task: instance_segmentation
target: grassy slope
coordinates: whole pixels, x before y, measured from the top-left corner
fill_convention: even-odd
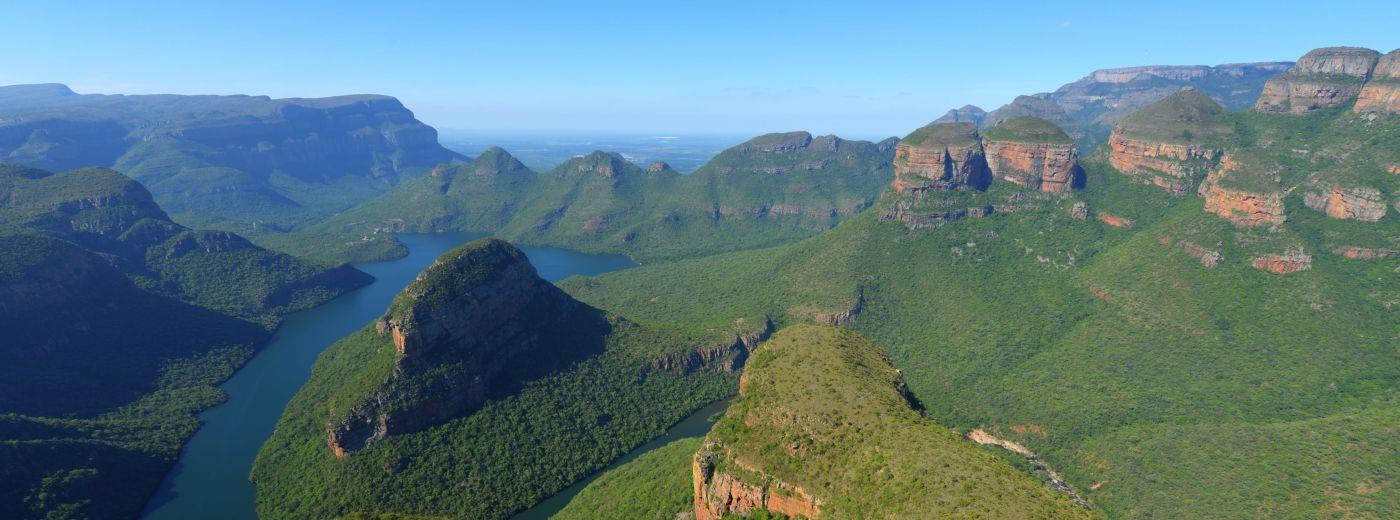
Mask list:
[[[1133,230],[1068,218],[1069,199],[1041,201],[1039,211],[997,215],[913,231],[877,220],[879,206],[815,238],[786,246],[642,268],[564,284],[577,297],[641,322],[689,326],[722,323],[734,315],[771,314],[780,325],[801,319],[789,310],[805,305],[841,309],[861,289],[866,303],[852,326],[884,345],[933,419],[956,427],[989,427],[1038,451],[1080,490],[1094,503],[1112,516],[1312,516],[1338,508],[1375,518],[1396,507],[1395,446],[1358,444],[1353,439],[1388,439],[1397,423],[1393,403],[1400,321],[1390,307],[1400,296],[1395,260],[1354,262],[1326,254],[1345,228],[1383,242],[1397,236],[1394,217],[1372,225],[1316,219],[1303,211],[1282,237],[1258,243],[1218,219],[1202,212],[1198,197],[1175,198],[1090,162],[1090,190],[1080,195],[1094,209],[1134,218]],[[1251,255],[1277,249],[1275,240],[1304,242],[1315,254],[1314,269],[1281,277],[1247,267]],[[1158,237],[1221,245],[1225,262],[1210,270]],[[1200,440],[1211,433],[1240,447],[1260,448],[1246,457],[1218,458]],[[1178,455],[1192,465],[1142,465],[1144,445]],[[1269,441],[1288,434],[1311,453],[1329,453],[1323,466]],[[1357,426],[1345,436],[1327,436],[1315,429],[1331,423]],[[1276,474],[1240,485],[1237,476]],[[1091,296],[1090,287],[1108,294],[1109,302]]]
[[[602,474],[571,500],[568,505],[552,518],[559,520],[613,518],[673,520],[678,512],[692,510],[692,475],[691,464],[694,453],[701,447],[702,437],[677,440],[640,456],[636,459]]]
[[[730,460],[739,459],[781,481],[801,487],[822,500],[821,515],[836,518],[978,517],[997,518],[1089,518],[1089,512],[999,459],[997,455],[924,418],[912,408],[901,390],[901,373],[889,364],[879,346],[853,332],[827,326],[799,325],[782,330],[757,349],[745,369],[746,387],[706,438],[731,451],[718,463],[716,472],[747,472]]]

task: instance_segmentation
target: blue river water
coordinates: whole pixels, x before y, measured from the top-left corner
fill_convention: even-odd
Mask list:
[[[254,503],[255,488],[248,479],[254,459],[262,443],[270,436],[287,403],[308,378],[314,361],[325,348],[380,316],[394,296],[438,256],[452,248],[484,235],[467,233],[446,233],[427,235],[399,235],[399,239],[410,249],[406,258],[355,265],[376,278],[374,283],[339,297],[319,307],[287,316],[273,337],[244,367],[222,385],[229,401],[200,415],[203,425],[184,448],[181,457],[148,505],[143,518],[158,520],[170,519],[243,520],[256,518]],[[624,256],[585,254],[558,248],[521,246],[541,276],[554,282],[572,275],[592,275],[631,267],[636,265]]]

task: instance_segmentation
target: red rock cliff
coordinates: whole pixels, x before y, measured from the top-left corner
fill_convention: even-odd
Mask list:
[[[1025,143],[987,140],[984,144],[989,166],[995,176],[1017,185],[1050,193],[1061,193],[1070,189],[1079,171],[1077,150],[1073,144]]]
[[[1114,168],[1142,182],[1152,184],[1179,194],[1187,193],[1192,187],[1192,178],[1202,165],[1215,160],[1219,154],[1217,150],[1201,145],[1158,142],[1129,138],[1119,129],[1110,134],[1109,143],[1110,149],[1109,162]]]
[[[895,179],[892,185],[900,193],[921,193],[931,190],[949,190],[967,186],[984,189],[990,181],[991,175],[976,127],[969,122],[931,124],[913,132],[896,146],[894,163]]]
[[[1256,111],[1299,115],[1356,100],[1380,57],[1380,53],[1369,49],[1349,47],[1331,47],[1312,50],[1305,55],[1288,71],[1269,80],[1266,84],[1255,106]]]
[[[1358,113],[1378,112],[1400,114],[1400,50],[1395,50],[1382,57],[1378,62],[1372,73],[1371,78],[1362,89],[1353,110]]]
[[[1283,197],[1282,193],[1270,191],[1253,191],[1229,187],[1223,184],[1242,167],[1227,154],[1221,160],[1219,167],[1209,175],[1200,188],[1200,193],[1205,199],[1205,211],[1219,215],[1239,227],[1272,226],[1282,224],[1285,220]]]
[[[775,479],[752,468],[746,468],[734,473],[717,470],[717,458],[730,456],[724,447],[711,442],[706,444],[693,458],[693,489],[695,520],[719,520],[728,515],[749,516],[759,511],[778,513],[793,518],[820,519],[821,501],[802,488]]]
[[[1386,215],[1387,207],[1381,193],[1373,188],[1359,187],[1346,188],[1332,187],[1323,192],[1304,193],[1304,202],[1307,207],[1323,213],[1332,218],[1361,220],[1368,222],[1377,222]]]

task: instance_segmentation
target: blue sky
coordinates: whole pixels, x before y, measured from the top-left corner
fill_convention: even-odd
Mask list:
[[[763,2],[759,1],[545,2],[261,2],[0,1],[0,84],[62,82],[83,93],[250,93],[279,97],[377,93],[398,96],[427,123],[446,128],[749,133],[798,129],[863,137],[904,134],[952,107],[970,103],[992,109],[1020,94],[1050,90],[1098,68],[1154,64],[1212,64],[1247,61],[1291,60],[1315,46],[1356,45],[1388,51],[1400,45],[1400,2],[1033,2]]]

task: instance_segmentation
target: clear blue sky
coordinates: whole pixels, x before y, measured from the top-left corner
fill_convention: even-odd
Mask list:
[[[144,2],[0,0],[0,84],[63,82],[84,93],[250,93],[278,97],[376,93],[398,96],[427,123],[446,128],[748,133],[797,129],[854,136],[900,135],[966,102],[992,109],[1019,94],[1050,90],[1098,68],[1153,64],[1201,64],[1292,59],[1319,45],[1358,45],[1388,51],[1400,45],[1400,1],[1144,2],[834,2],[814,1],[486,2],[261,2]]]

